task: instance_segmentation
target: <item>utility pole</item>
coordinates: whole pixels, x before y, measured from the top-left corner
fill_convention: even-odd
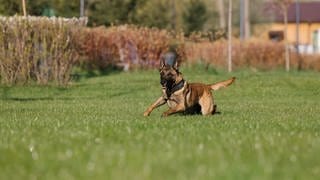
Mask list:
[[[299,36],[299,32],[300,18],[300,13],[299,0],[296,0],[295,9],[296,7],[296,37],[297,51],[299,54],[299,47],[298,49],[299,43],[299,38],[300,40]]]
[[[26,4],[25,0],[22,0],[22,1],[23,15],[26,16],[27,16],[26,8]]]
[[[249,39],[250,37],[250,11],[249,6],[250,2],[249,1],[251,0],[244,0],[244,37],[245,39]]]
[[[229,0],[229,4],[228,17],[228,72],[231,72],[232,70],[232,0]]]
[[[240,40],[243,41],[244,39],[244,0],[240,0]]]
[[[80,0],[80,17],[83,17],[84,15],[84,0]]]
[[[240,38],[241,40],[245,40],[249,38],[250,36],[250,24],[249,7],[249,0],[240,0]]]
[[[301,70],[302,62],[300,55],[299,47],[300,41],[299,33],[300,33],[299,29],[300,23],[300,7],[299,0],[296,0],[295,6],[296,10],[296,49],[298,60],[298,70]]]

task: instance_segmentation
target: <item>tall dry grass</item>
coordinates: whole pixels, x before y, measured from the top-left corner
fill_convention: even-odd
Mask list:
[[[179,41],[183,35],[179,34],[174,35],[168,31],[155,28],[148,28],[129,25],[122,25],[120,26],[115,26],[107,28],[103,27],[93,28],[88,28],[83,31],[78,42],[78,46],[81,53],[84,56],[85,62],[89,68],[94,68],[103,69],[111,65],[120,66],[126,70],[134,68],[153,68],[158,67],[161,55],[171,47],[178,51],[179,57],[179,62],[182,61],[184,55],[183,44]],[[174,48],[172,44],[176,44]]]
[[[225,40],[222,32],[218,31],[212,34],[194,33],[186,38],[182,32],[174,33],[165,30],[161,30],[153,28],[148,28],[126,25],[116,26],[107,28],[103,27],[93,28],[87,28],[79,37],[78,46],[81,53],[85,58],[85,64],[90,68],[94,68],[103,69],[109,66],[121,66],[126,70],[134,68],[158,68],[160,57],[165,52],[171,47],[178,51],[179,63],[195,64],[199,62],[216,67],[223,68],[227,67],[226,61],[227,57],[226,51],[227,47],[227,41]],[[282,43],[255,39],[241,42],[234,38],[232,46],[233,51],[232,56],[234,69],[246,68],[266,70],[284,68],[285,64],[284,53],[284,44]],[[291,67],[294,68],[320,70],[319,56],[315,55],[305,55],[297,56],[295,52],[290,52],[291,62]]]
[[[154,28],[148,28],[129,25],[114,26],[110,27],[84,28],[87,19],[72,19],[37,17],[23,17],[15,16],[13,17],[0,17],[0,77],[2,83],[11,84],[34,82],[35,81],[40,84],[47,84],[50,82],[54,82],[60,85],[65,85],[70,81],[72,68],[80,63],[84,64],[86,68],[93,69],[104,69],[110,66],[120,66],[126,70],[137,68],[143,69],[148,68],[158,68],[162,54],[172,48],[178,52],[178,60],[179,64],[185,63],[190,64],[194,64],[199,62],[221,68],[227,68],[226,55],[227,43],[224,39],[223,33],[209,34],[193,33],[190,37],[186,37],[182,32],[171,32]],[[284,44],[267,41],[256,40],[252,40],[241,42],[235,38],[232,45],[233,49],[233,69],[242,68],[262,69],[266,70],[280,68],[284,68],[285,64],[284,55]],[[291,52],[291,67],[295,68],[316,70],[320,71],[320,56],[316,55],[305,55],[297,56],[295,52]]]
[[[280,42],[276,42],[257,40],[252,40],[241,42],[238,40],[233,40],[232,48],[232,52],[233,66],[235,69],[240,68],[247,68],[258,69],[263,70],[280,69],[285,67],[284,48],[284,44]],[[193,64],[199,62],[209,65],[213,65],[214,67],[225,68],[227,67],[227,56],[226,52],[227,46],[227,42],[224,40],[220,40],[212,42],[210,41],[194,42],[189,42],[185,44],[185,50],[187,61],[187,63]],[[316,54],[312,55],[302,55],[298,56],[293,50],[290,53],[290,60],[291,58],[290,67],[297,69],[308,69],[320,71],[320,56]]]
[[[27,16],[29,17],[14,16],[12,17],[0,17],[0,72],[1,82],[7,84],[15,84],[20,83],[22,84],[34,81],[40,84],[47,84],[52,81],[60,85],[64,85],[68,83],[70,79],[71,70],[78,60],[79,57],[75,48],[74,42],[78,38],[74,36],[78,32],[80,27],[85,26],[87,20],[84,18],[79,19],[75,18],[71,19],[59,18],[35,17]]]

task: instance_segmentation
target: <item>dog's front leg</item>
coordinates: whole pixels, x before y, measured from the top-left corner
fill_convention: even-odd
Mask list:
[[[163,113],[162,116],[165,117],[170,116],[168,115],[174,114],[179,112],[183,112],[185,109],[183,105],[177,105],[176,107],[172,108],[171,108]]]
[[[149,116],[152,111],[156,108],[166,103],[166,102],[165,98],[161,96],[158,100],[155,101],[157,102],[155,102],[149,107],[148,108],[144,113],[144,116]]]

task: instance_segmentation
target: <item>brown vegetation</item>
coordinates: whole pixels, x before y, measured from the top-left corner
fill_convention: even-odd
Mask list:
[[[103,27],[93,28],[88,28],[83,31],[78,44],[79,49],[85,60],[85,62],[89,68],[94,68],[103,69],[111,65],[121,66],[126,70],[134,68],[143,68],[158,67],[161,54],[169,48],[173,37],[168,31],[154,28],[147,28],[125,25],[121,26],[115,26],[108,28]],[[183,47],[179,45],[176,48],[179,52],[184,53],[180,49]]]
[[[60,85],[64,85],[70,81],[70,74],[73,66],[78,60],[78,56],[75,48],[74,47],[75,31],[78,31],[78,27],[82,26],[86,24],[86,19],[69,19],[57,18],[35,17],[25,17],[16,16],[12,17],[0,17],[0,72],[1,82],[6,84],[27,83],[31,81],[36,81],[40,84],[46,84],[51,81],[53,81]]]
[[[79,43],[82,54],[85,55],[86,63],[91,68],[103,69],[110,65],[117,66],[122,66],[125,70],[136,68],[157,68],[159,63],[159,59],[162,53],[173,47],[179,52],[179,63],[195,64],[199,62],[216,67],[223,68],[227,68],[227,43],[222,33],[218,31],[213,34],[193,33],[187,38],[181,33],[174,34],[164,30],[137,27],[125,25],[127,26],[120,26],[107,28],[103,27],[95,28],[87,28],[80,39]],[[285,46],[283,43],[259,40],[250,40],[242,42],[234,38],[232,47],[233,49],[232,57],[233,61],[233,66],[235,69],[244,68],[267,70],[274,69],[285,68],[285,57],[284,50]],[[320,66],[318,62],[320,56],[314,55],[303,55],[299,57],[300,61],[294,51],[290,53],[291,59],[290,66],[294,68],[320,70]]]
[[[232,57],[233,61],[233,65],[236,69],[243,68],[247,68],[265,70],[277,69],[281,68],[285,68],[285,53],[284,49],[285,47],[283,43],[267,41],[255,40],[251,40],[242,42],[238,41],[234,41],[232,46],[233,50]],[[187,55],[188,63],[195,63],[199,62],[199,61],[208,65],[210,64],[215,67],[226,68],[227,66],[226,56],[227,42],[224,40],[220,40],[213,42],[201,42],[195,43],[191,42],[186,44],[185,49]],[[297,69],[297,68],[306,69],[304,70],[310,69],[320,71],[320,55],[303,55],[297,56],[296,52],[292,51],[290,54],[291,58],[290,66]]]
[[[210,34],[193,33],[189,38],[186,38],[183,33],[174,33],[164,30],[126,25],[109,27],[87,28],[80,28],[86,23],[85,19],[40,18],[30,17],[13,17],[7,18],[1,17],[0,22],[0,74],[1,82],[7,84],[26,83],[35,81],[40,84],[46,84],[50,82],[55,82],[60,85],[65,85],[71,80],[71,71],[74,66],[82,63],[87,70],[97,69],[102,70],[110,66],[119,66],[126,70],[133,69],[158,68],[161,55],[171,48],[177,50],[179,63],[194,64],[199,62],[219,68],[227,68],[227,44],[222,32],[217,32]],[[272,69],[285,68],[284,44],[274,42],[257,40],[241,41],[234,39],[232,46],[233,50],[232,56],[234,69],[245,68],[268,70]],[[320,55],[305,55],[297,56],[293,50],[290,54],[291,58],[290,66],[293,68],[320,70]]]

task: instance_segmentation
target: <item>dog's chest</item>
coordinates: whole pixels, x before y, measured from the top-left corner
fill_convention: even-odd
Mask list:
[[[184,93],[182,88],[181,90],[179,90],[173,93],[168,97],[167,98],[167,103],[170,108],[176,107],[179,103],[179,105],[184,105]]]

